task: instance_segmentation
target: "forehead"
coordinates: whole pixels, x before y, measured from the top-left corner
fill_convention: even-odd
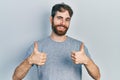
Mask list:
[[[61,16],[65,18],[69,18],[68,17],[70,18],[69,12],[66,10],[63,12],[61,12],[57,11],[55,16]]]

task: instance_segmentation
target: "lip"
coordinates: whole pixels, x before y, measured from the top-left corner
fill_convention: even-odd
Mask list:
[[[61,31],[64,31],[66,29],[62,26],[58,26],[57,29]]]

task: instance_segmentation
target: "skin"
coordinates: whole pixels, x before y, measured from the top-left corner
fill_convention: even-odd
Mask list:
[[[45,64],[47,57],[46,53],[42,52],[39,52],[38,48],[38,44],[36,41],[34,44],[34,49],[31,55],[26,59],[16,68],[14,73],[13,76],[13,80],[21,80],[25,77],[32,65],[33,64],[39,65],[41,66]],[[84,45],[82,42],[80,49],[80,51],[75,51],[71,52],[71,58],[75,64],[83,64],[91,77],[95,80],[100,80],[100,73],[99,69],[95,63],[88,57],[87,56],[85,53],[84,49]],[[53,17],[55,18],[50,17],[51,26],[53,24],[54,24],[58,32],[59,31],[63,32],[67,29],[62,26],[66,26],[68,29],[69,27],[71,18],[68,12],[69,11],[65,11],[63,12],[57,12],[55,16]],[[61,35],[61,36],[57,34],[53,31],[51,33],[51,39],[58,42],[62,42],[66,40],[66,35]],[[61,25],[61,26],[57,26],[57,25]]]
[[[14,73],[13,76],[13,80],[21,80],[25,77],[32,65],[33,64],[39,65],[40,66],[44,65],[46,61],[46,57],[47,57],[45,53],[43,52],[39,52],[38,49],[38,43],[36,42],[34,42],[34,48],[32,54],[26,59],[16,68]]]
[[[66,12],[57,12],[55,16],[53,17],[55,18],[50,17],[50,20],[51,24],[54,23],[54,25],[65,25],[68,29],[69,27],[71,18],[70,17],[68,11],[64,11]],[[52,30],[51,37],[54,41],[61,42],[65,41],[66,39],[66,35],[59,36],[53,31]],[[56,30],[61,31],[65,31],[65,28],[61,26],[56,28],[58,29]]]
[[[80,51],[73,51],[71,55],[71,57],[74,63],[77,64],[83,64],[87,70],[90,76],[95,80],[100,80],[100,74],[99,69],[96,64],[92,61],[93,60],[89,58],[86,54],[84,48],[84,44],[82,43],[80,47]]]

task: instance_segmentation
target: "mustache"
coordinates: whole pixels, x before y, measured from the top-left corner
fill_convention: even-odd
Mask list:
[[[64,25],[56,25],[57,27],[61,27],[61,26],[67,29],[69,28]]]

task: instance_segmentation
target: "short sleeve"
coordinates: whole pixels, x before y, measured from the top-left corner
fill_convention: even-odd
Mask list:
[[[25,59],[31,55],[33,51],[34,45],[32,44],[28,49],[25,54],[24,59]]]
[[[87,47],[85,45],[84,48],[86,54],[90,59],[91,57],[91,56],[89,52]]]

